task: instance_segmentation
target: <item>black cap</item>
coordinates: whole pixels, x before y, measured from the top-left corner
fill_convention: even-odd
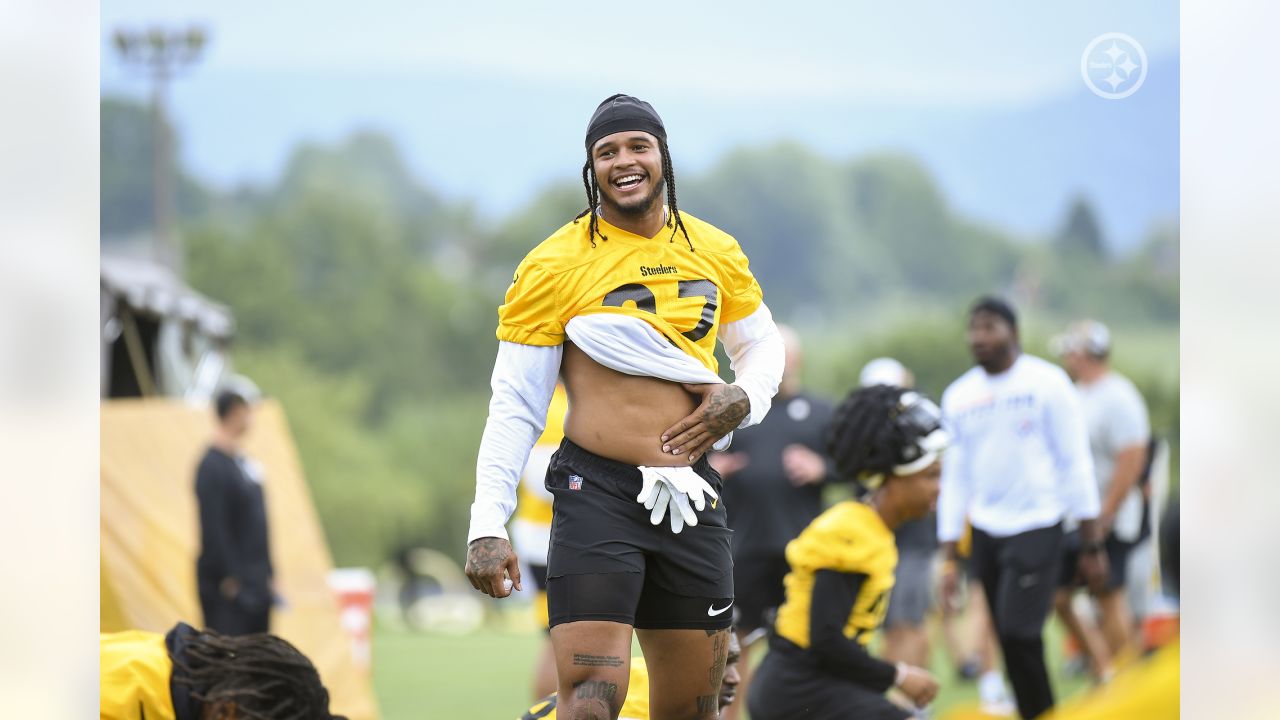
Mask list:
[[[590,120],[586,134],[585,144],[588,153],[597,141],[611,134],[631,130],[637,130],[647,132],[664,141],[666,137],[665,128],[660,117],[649,103],[625,94],[616,94],[601,102]]]
[[[1003,299],[993,296],[984,296],[975,301],[970,310],[970,316],[980,312],[985,312],[997,315],[1006,321],[1010,326],[1012,330],[1017,331],[1018,326],[1015,312],[1010,304]]]

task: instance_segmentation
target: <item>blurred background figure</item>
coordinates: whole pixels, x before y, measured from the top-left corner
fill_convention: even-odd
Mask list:
[[[785,597],[783,580],[789,569],[786,559],[786,547],[822,510],[822,485],[836,476],[824,449],[824,431],[831,417],[832,404],[802,389],[803,349],[798,335],[790,327],[778,326],[787,349],[785,371],[771,411],[759,426],[736,432],[729,452],[712,454],[709,461],[725,480],[723,494],[733,538],[735,604],[742,616],[736,630],[745,653],[764,635],[766,613],[782,604]],[[752,669],[748,661],[742,665],[742,696],[747,696]],[[737,718],[741,703],[726,709],[725,720]]]
[[[543,636],[531,683],[533,699],[543,698],[556,691],[557,685],[554,651],[549,635],[549,617],[547,603],[547,558],[550,541],[553,497],[543,484],[551,458],[564,438],[564,421],[568,406],[568,398],[563,383],[558,383],[549,404],[544,431],[532,449],[519,482],[515,514],[510,527],[510,534],[514,548],[523,563],[522,578],[531,579],[535,595],[533,602],[534,621]]]
[[[1130,556],[1137,543],[1144,539],[1144,503],[1141,480],[1149,468],[1151,433],[1146,403],[1132,382],[1111,367],[1112,338],[1108,327],[1092,319],[1075,322],[1051,341],[1051,347],[1076,385],[1085,419],[1101,504],[1098,523],[1105,543],[1109,572],[1104,590],[1097,597],[1103,645],[1094,636],[1088,620],[1080,617],[1072,606],[1073,591],[1079,584],[1075,573],[1080,540],[1074,531],[1067,536],[1062,588],[1055,601],[1057,612],[1089,654],[1096,676],[1106,677],[1110,660],[1123,660],[1134,648],[1134,615],[1126,590]]]
[[[213,438],[197,469],[195,485],[200,521],[200,553],[197,562],[197,584],[206,627],[228,635],[268,632],[271,607],[274,603],[273,576],[261,466],[243,454],[242,443],[251,426],[256,392],[238,387],[221,391],[214,400],[217,424]]]
[[[311,661],[286,640],[267,634],[228,636],[179,623],[166,633],[131,631],[100,634],[100,720],[257,720],[343,720],[329,712],[329,695]]]
[[[943,396],[943,411],[954,438],[954,451],[945,465],[938,511],[938,536],[953,563],[967,515],[973,532],[972,569],[982,584],[1021,717],[1035,718],[1055,705],[1045,657],[1043,629],[1053,604],[1061,558],[1064,517],[1079,518],[1083,543],[1079,568],[1093,590],[1101,589],[1107,565],[1097,524],[1099,506],[1084,420],[1067,375],[1055,365],[1021,352],[1016,314],[1007,302],[991,296],[980,298],[970,308],[968,341],[977,365],[951,384]],[[958,581],[954,568],[942,576],[944,598],[954,597]]]
[[[871,360],[863,367],[859,375],[859,385],[865,387],[873,385],[886,385],[910,389],[915,387],[915,377],[902,363],[895,359],[886,357],[880,357]]]
[[[982,585],[972,569],[972,529],[966,521],[965,530],[956,545],[955,558],[942,558],[939,575],[956,574],[957,593],[939,598],[942,632],[947,658],[960,681],[977,681],[980,710],[987,715],[1010,716],[1016,711],[999,666],[999,646],[991,621]]]
[[[1180,638],[1176,633],[1148,657],[1120,670],[1113,681],[1099,690],[1069,701],[1045,716],[1045,720],[1111,720],[1119,718],[1142,718],[1146,720],[1175,720],[1180,717]],[[1175,498],[1164,508],[1158,530],[1159,553],[1162,575],[1175,599],[1179,593],[1180,527],[1179,501]]]

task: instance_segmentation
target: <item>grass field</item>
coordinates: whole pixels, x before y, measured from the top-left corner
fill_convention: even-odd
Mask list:
[[[413,720],[445,718],[465,718],[479,720],[514,720],[531,704],[529,678],[542,635],[534,631],[485,629],[466,636],[442,636],[379,627],[374,636],[374,682],[384,720]],[[954,670],[946,665],[940,653],[935,653],[934,669],[943,684],[933,716],[942,720],[976,704],[976,685],[957,681]],[[1086,680],[1065,677],[1061,667],[1060,630],[1054,622],[1049,627],[1050,664],[1055,690],[1061,700],[1086,689]]]

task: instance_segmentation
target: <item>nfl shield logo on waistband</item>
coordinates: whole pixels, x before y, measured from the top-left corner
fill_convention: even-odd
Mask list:
[[[578,475],[570,475],[568,486],[570,490],[580,490],[583,483],[583,478]]]

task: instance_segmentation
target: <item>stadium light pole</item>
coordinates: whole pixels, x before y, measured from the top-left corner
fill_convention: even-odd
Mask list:
[[[115,47],[124,63],[148,73],[151,81],[152,140],[153,148],[152,189],[154,238],[159,259],[177,275],[182,276],[183,257],[179,240],[173,226],[174,208],[174,173],[173,144],[168,121],[167,103],[168,85],[179,72],[196,64],[207,40],[205,30],[197,25],[174,31],[158,27],[142,30],[117,29],[113,35]]]

